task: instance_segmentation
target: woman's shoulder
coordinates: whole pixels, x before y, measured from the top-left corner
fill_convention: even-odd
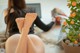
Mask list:
[[[4,18],[6,15],[7,17],[8,11],[8,9],[5,9],[3,13]],[[14,9],[12,9],[11,8],[10,13],[13,13],[14,11]]]
[[[8,10],[6,8],[3,13],[4,18],[8,13]]]

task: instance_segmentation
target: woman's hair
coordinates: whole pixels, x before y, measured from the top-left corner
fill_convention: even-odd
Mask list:
[[[25,0],[8,0],[8,9],[12,8],[13,6],[13,8],[16,7],[20,9],[24,9],[26,7],[25,2]]]
[[[19,13],[19,10],[25,9],[26,7],[26,5],[25,0],[8,0],[8,3],[7,14],[5,18],[5,22],[7,23],[7,29],[10,29],[12,22],[10,19],[11,17],[10,16],[12,8],[14,10],[13,15],[14,13],[14,17],[12,17],[12,20],[15,20],[15,16],[16,18]],[[7,31],[7,30],[6,29],[6,31]]]

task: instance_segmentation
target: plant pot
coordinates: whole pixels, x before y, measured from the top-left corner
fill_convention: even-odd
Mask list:
[[[64,49],[65,53],[80,53],[80,47],[74,46],[75,47],[71,46],[68,46],[68,45],[63,42],[65,41],[62,41],[62,45]]]

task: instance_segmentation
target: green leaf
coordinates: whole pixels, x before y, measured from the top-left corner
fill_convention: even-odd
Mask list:
[[[77,39],[71,39],[71,42],[73,42]]]

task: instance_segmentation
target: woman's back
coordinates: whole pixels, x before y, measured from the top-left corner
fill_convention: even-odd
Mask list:
[[[16,8],[15,8],[13,13],[10,13],[10,14],[6,16],[5,21],[7,25],[8,31],[10,36],[16,33],[20,33],[19,32],[17,25],[15,21],[16,18],[24,18],[27,12],[28,13],[35,13],[35,10],[31,8],[21,9],[23,10]],[[33,34],[34,32],[34,24],[44,31],[46,31],[50,30],[54,23],[53,20],[51,23],[47,24],[47,25],[42,22],[38,16],[37,17],[33,23],[29,31],[29,34]],[[8,16],[8,17],[7,18],[7,16]]]
[[[34,13],[35,12],[34,9],[30,8],[23,9],[21,10],[22,9],[14,8],[14,11],[10,13],[10,14],[5,16],[5,23],[8,25],[9,24],[9,29],[8,30],[10,36],[16,33],[19,33],[19,31],[17,25],[15,21],[16,18],[24,18],[26,14],[26,13]],[[33,24],[32,27],[30,28],[30,32],[29,33],[35,33],[33,32],[34,29],[33,29]],[[8,16],[9,18],[6,17]],[[10,23],[10,24],[9,23]]]

